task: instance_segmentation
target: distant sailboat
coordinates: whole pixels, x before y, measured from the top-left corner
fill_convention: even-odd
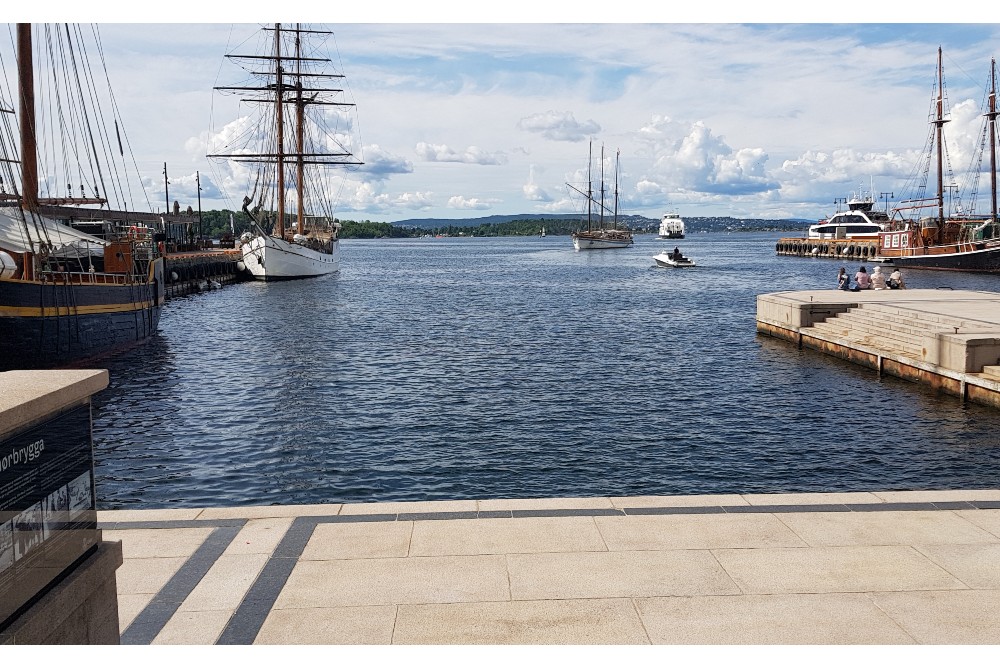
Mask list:
[[[609,227],[604,214],[608,211],[604,201],[605,186],[603,169],[604,155],[602,146],[601,161],[602,165],[600,185],[600,200],[595,200],[593,191],[591,175],[592,147],[588,159],[588,177],[587,192],[583,192],[570,184],[566,184],[575,191],[585,196],[587,203],[587,229],[575,232],[572,236],[575,250],[604,249],[625,248],[633,243],[632,233],[627,229],[618,229],[618,200],[619,196],[618,185],[619,159],[620,152],[616,154],[614,198],[614,205]],[[595,206],[598,211],[597,220],[594,221],[593,210]]]
[[[337,272],[339,268],[339,221],[333,217],[333,196],[326,191],[327,184],[321,170],[332,166],[361,165],[351,152],[338,141],[336,132],[327,126],[329,107],[354,107],[353,103],[341,101],[342,89],[330,86],[328,82],[344,76],[319,69],[332,60],[318,55],[316,41],[331,36],[332,32],[302,27],[299,23],[290,28],[276,24],[263,30],[273,32],[268,53],[256,55],[227,55],[231,60],[259,65],[249,70],[257,85],[218,87],[219,91],[256,94],[245,101],[260,105],[257,131],[247,135],[260,140],[254,147],[232,146],[227,152],[208,156],[256,164],[257,169],[247,187],[253,192],[244,198],[243,209],[253,222],[253,230],[242,235],[240,241],[243,262],[254,278],[267,281],[312,277]],[[294,211],[290,212],[285,183],[294,181]],[[290,228],[290,213],[294,213],[294,229]]]

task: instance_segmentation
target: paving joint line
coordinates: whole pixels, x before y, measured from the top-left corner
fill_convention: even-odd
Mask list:
[[[212,532],[121,634],[120,643],[124,645],[150,645],[170,620],[181,605],[200,582],[241,530],[242,526],[217,526]]]
[[[684,515],[832,512],[853,513],[904,511],[942,511],[1000,509],[1000,501],[984,500],[962,501],[805,504],[773,505],[666,506],[658,507],[531,509],[430,512],[412,512],[346,515],[316,515],[295,517],[294,521],[306,521],[312,523],[345,523],[454,520],[506,518],[541,518],[664,515]],[[98,522],[98,528],[105,530],[155,529],[217,527],[242,527],[249,519],[225,519],[205,520],[178,520],[119,522]]]

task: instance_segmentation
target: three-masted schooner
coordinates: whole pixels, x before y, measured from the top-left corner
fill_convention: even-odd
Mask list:
[[[162,248],[162,220],[158,214],[124,211],[128,190],[121,124],[110,90],[99,90],[96,82],[108,80],[104,73],[96,77],[90,66],[92,58],[103,58],[96,27],[16,25],[17,72],[16,77],[17,112],[9,100],[0,101],[0,371],[73,365],[148,339],[157,329],[165,294]],[[96,41],[97,49],[87,50],[90,43]]]
[[[338,110],[355,105],[342,99],[345,90],[329,85],[344,75],[324,70],[332,61],[320,55],[317,41],[332,38],[332,32],[303,27],[299,23],[291,27],[276,24],[265,28],[267,52],[259,54],[229,54],[225,57],[244,66],[251,78],[249,85],[216,87],[217,91],[250,95],[240,100],[256,105],[255,128],[242,136],[250,138],[244,145],[229,145],[209,158],[224,158],[233,162],[255,164],[246,186],[251,193],[244,197],[242,209],[251,219],[253,228],[240,236],[239,245],[246,270],[259,280],[284,280],[324,275],[339,271],[339,221],[333,217],[334,198],[326,167],[361,164],[330,124],[342,120]]]
[[[605,187],[603,166],[604,162],[604,150],[602,145],[601,156],[601,172],[599,193],[599,199],[594,196],[591,174],[592,150],[591,144],[591,153],[588,157],[588,180],[586,193],[567,182],[567,186],[585,197],[587,204],[587,227],[572,234],[575,250],[626,248],[633,243],[632,231],[618,227],[618,202],[619,198],[618,183],[619,161],[620,152],[616,154],[614,194],[614,207],[610,212],[605,203]],[[597,207],[597,220],[594,219],[594,207]],[[605,215],[611,213],[610,217]]]

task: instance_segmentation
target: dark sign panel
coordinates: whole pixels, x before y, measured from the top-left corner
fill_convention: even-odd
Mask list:
[[[90,410],[89,404],[63,413],[42,424],[0,442],[0,631],[10,624],[18,610],[60,577],[75,562],[96,546],[98,539],[93,474]]]

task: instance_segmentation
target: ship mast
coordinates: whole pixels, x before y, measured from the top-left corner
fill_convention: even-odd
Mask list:
[[[991,179],[991,219],[995,224],[997,221],[997,181],[996,158],[996,118],[998,114],[996,107],[996,77],[995,58],[991,60],[991,86],[989,98],[989,111],[987,115],[989,124],[990,135]]]
[[[614,195],[614,221],[613,228],[617,230],[618,210],[618,203],[619,193],[618,182],[620,159],[620,148],[616,152],[615,184]]]
[[[601,170],[600,193],[599,217],[600,229],[604,229],[603,215],[605,208],[605,187],[604,164],[604,147],[602,143],[601,152]]]
[[[943,118],[944,97],[943,86],[943,63],[942,50],[939,45],[938,56],[938,94],[936,108],[936,119],[934,123],[936,127],[936,155],[938,176],[937,181],[937,191],[939,219],[937,230],[938,243],[942,239],[944,222],[943,153],[943,125],[948,121]]]
[[[305,212],[304,193],[304,142],[305,104],[303,98],[303,88],[301,66],[301,25],[296,23],[295,46],[296,78],[296,95],[295,99],[296,121],[296,190],[298,207],[297,214],[297,233],[301,235],[305,234],[304,225]]]
[[[589,146],[588,161],[588,190],[587,194],[588,212],[588,232],[591,231],[593,193],[592,180],[592,139]]]
[[[283,83],[282,76],[283,70],[281,56],[281,24],[275,23],[275,61],[275,119],[276,131],[277,201],[277,212],[276,231],[278,237],[284,238],[285,188],[284,163],[284,154],[283,145],[284,141],[283,126]]]
[[[18,23],[17,28],[17,37],[20,113],[20,134],[22,169],[22,207],[28,211],[38,211],[38,202],[37,149],[35,129],[35,110],[32,47],[31,23]]]
[[[275,163],[277,214],[274,236],[283,236],[286,228],[286,166],[290,169],[294,162],[296,173],[296,191],[298,198],[297,228],[300,234],[304,232],[305,214],[304,198],[306,165],[325,167],[337,165],[363,165],[348,149],[316,152],[306,148],[306,106],[354,107],[354,103],[338,101],[334,98],[345,90],[327,85],[326,81],[344,78],[342,74],[312,71],[313,67],[331,62],[329,58],[302,55],[303,49],[308,50],[308,45],[301,42],[313,35],[331,35],[329,31],[304,28],[299,23],[292,29],[282,29],[281,23],[263,30],[274,30],[273,45],[270,55],[230,54],[226,57],[238,61],[267,61],[268,66],[260,71],[249,71],[252,76],[264,78],[259,85],[243,86],[217,86],[215,90],[234,93],[260,93],[240,100],[274,108],[274,117],[267,116],[267,129],[276,139],[275,152],[267,152],[262,145],[259,152],[237,151],[209,154],[208,158],[224,158],[234,162]],[[294,104],[294,147],[285,148],[285,104]],[[283,56],[282,38],[294,32],[295,47]],[[244,202],[249,206],[249,198]]]

